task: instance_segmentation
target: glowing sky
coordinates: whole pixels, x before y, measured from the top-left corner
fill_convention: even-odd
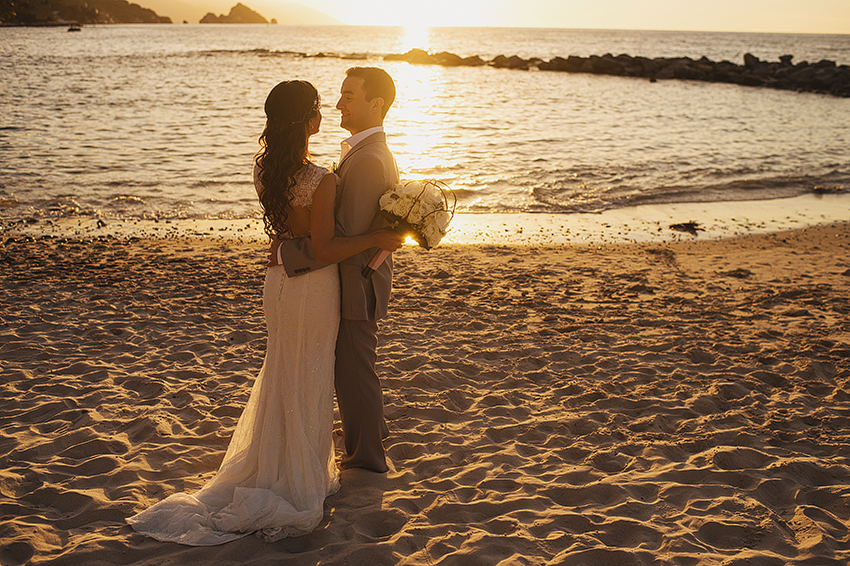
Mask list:
[[[326,13],[348,24],[361,25],[447,26],[479,26],[683,30],[820,33],[837,33],[850,34],[850,0],[538,0],[296,0],[301,4]]]

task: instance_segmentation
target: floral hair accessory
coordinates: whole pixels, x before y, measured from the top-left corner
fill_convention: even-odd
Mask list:
[[[270,120],[281,124],[286,127],[291,127],[298,124],[306,122],[311,116],[313,114],[318,111],[321,105],[321,97],[317,96],[316,100],[314,102],[311,106],[309,110],[300,118],[298,118],[293,121],[282,123],[283,119],[278,117],[270,118]]]

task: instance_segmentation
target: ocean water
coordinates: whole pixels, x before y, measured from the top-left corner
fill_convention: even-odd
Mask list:
[[[384,55],[418,48],[491,58],[500,54],[542,58],[612,54],[706,57],[740,63],[747,52],[773,62],[786,53],[811,62],[826,59],[850,65],[850,36],[627,31],[448,28],[409,31],[402,28],[160,25],[91,26],[71,35],[62,28],[0,28],[0,218],[9,221],[45,217],[124,218],[256,218],[260,213],[251,181],[251,163],[264,122],[262,107],[268,91],[280,80],[295,78],[313,81],[323,97],[324,128],[310,143],[315,162],[328,166],[337,159],[342,131],[334,107],[345,69],[354,65],[383,65],[396,79],[399,94],[385,125],[404,178],[439,178],[457,190],[459,211],[565,213],[603,210],[637,204],[748,200],[794,196],[815,190],[842,191],[850,189],[850,100],[821,95],[685,81],[667,81],[489,68],[444,68],[383,61]]]

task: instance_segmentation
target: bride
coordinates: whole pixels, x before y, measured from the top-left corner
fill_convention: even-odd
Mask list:
[[[254,182],[262,206],[266,233],[283,239],[310,235],[315,253],[332,266],[292,278],[288,277],[283,266],[269,267],[265,279],[263,305],[269,334],[265,359],[216,476],[194,494],[174,494],[126,521],[137,531],[159,540],[195,546],[218,545],[255,532],[268,542],[309,533],[322,521],[324,499],[339,488],[339,474],[334,461],[332,436],[334,351],[339,320],[339,274],[334,263],[375,246],[394,252],[404,239],[389,228],[354,237],[335,236],[334,206],[337,176],[309,161],[308,139],[319,131],[322,116],[318,91],[306,81],[284,81],[273,88],[265,102],[266,126],[259,140],[261,147],[254,164]]]

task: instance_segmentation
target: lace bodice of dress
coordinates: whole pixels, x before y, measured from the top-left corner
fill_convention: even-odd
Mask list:
[[[329,172],[326,168],[318,166],[309,161],[304,167],[297,172],[295,176],[296,184],[291,190],[292,194],[291,206],[311,208],[314,193],[323,177]],[[253,172],[254,185],[259,196],[263,190],[262,182],[259,177],[259,168],[255,162]]]

